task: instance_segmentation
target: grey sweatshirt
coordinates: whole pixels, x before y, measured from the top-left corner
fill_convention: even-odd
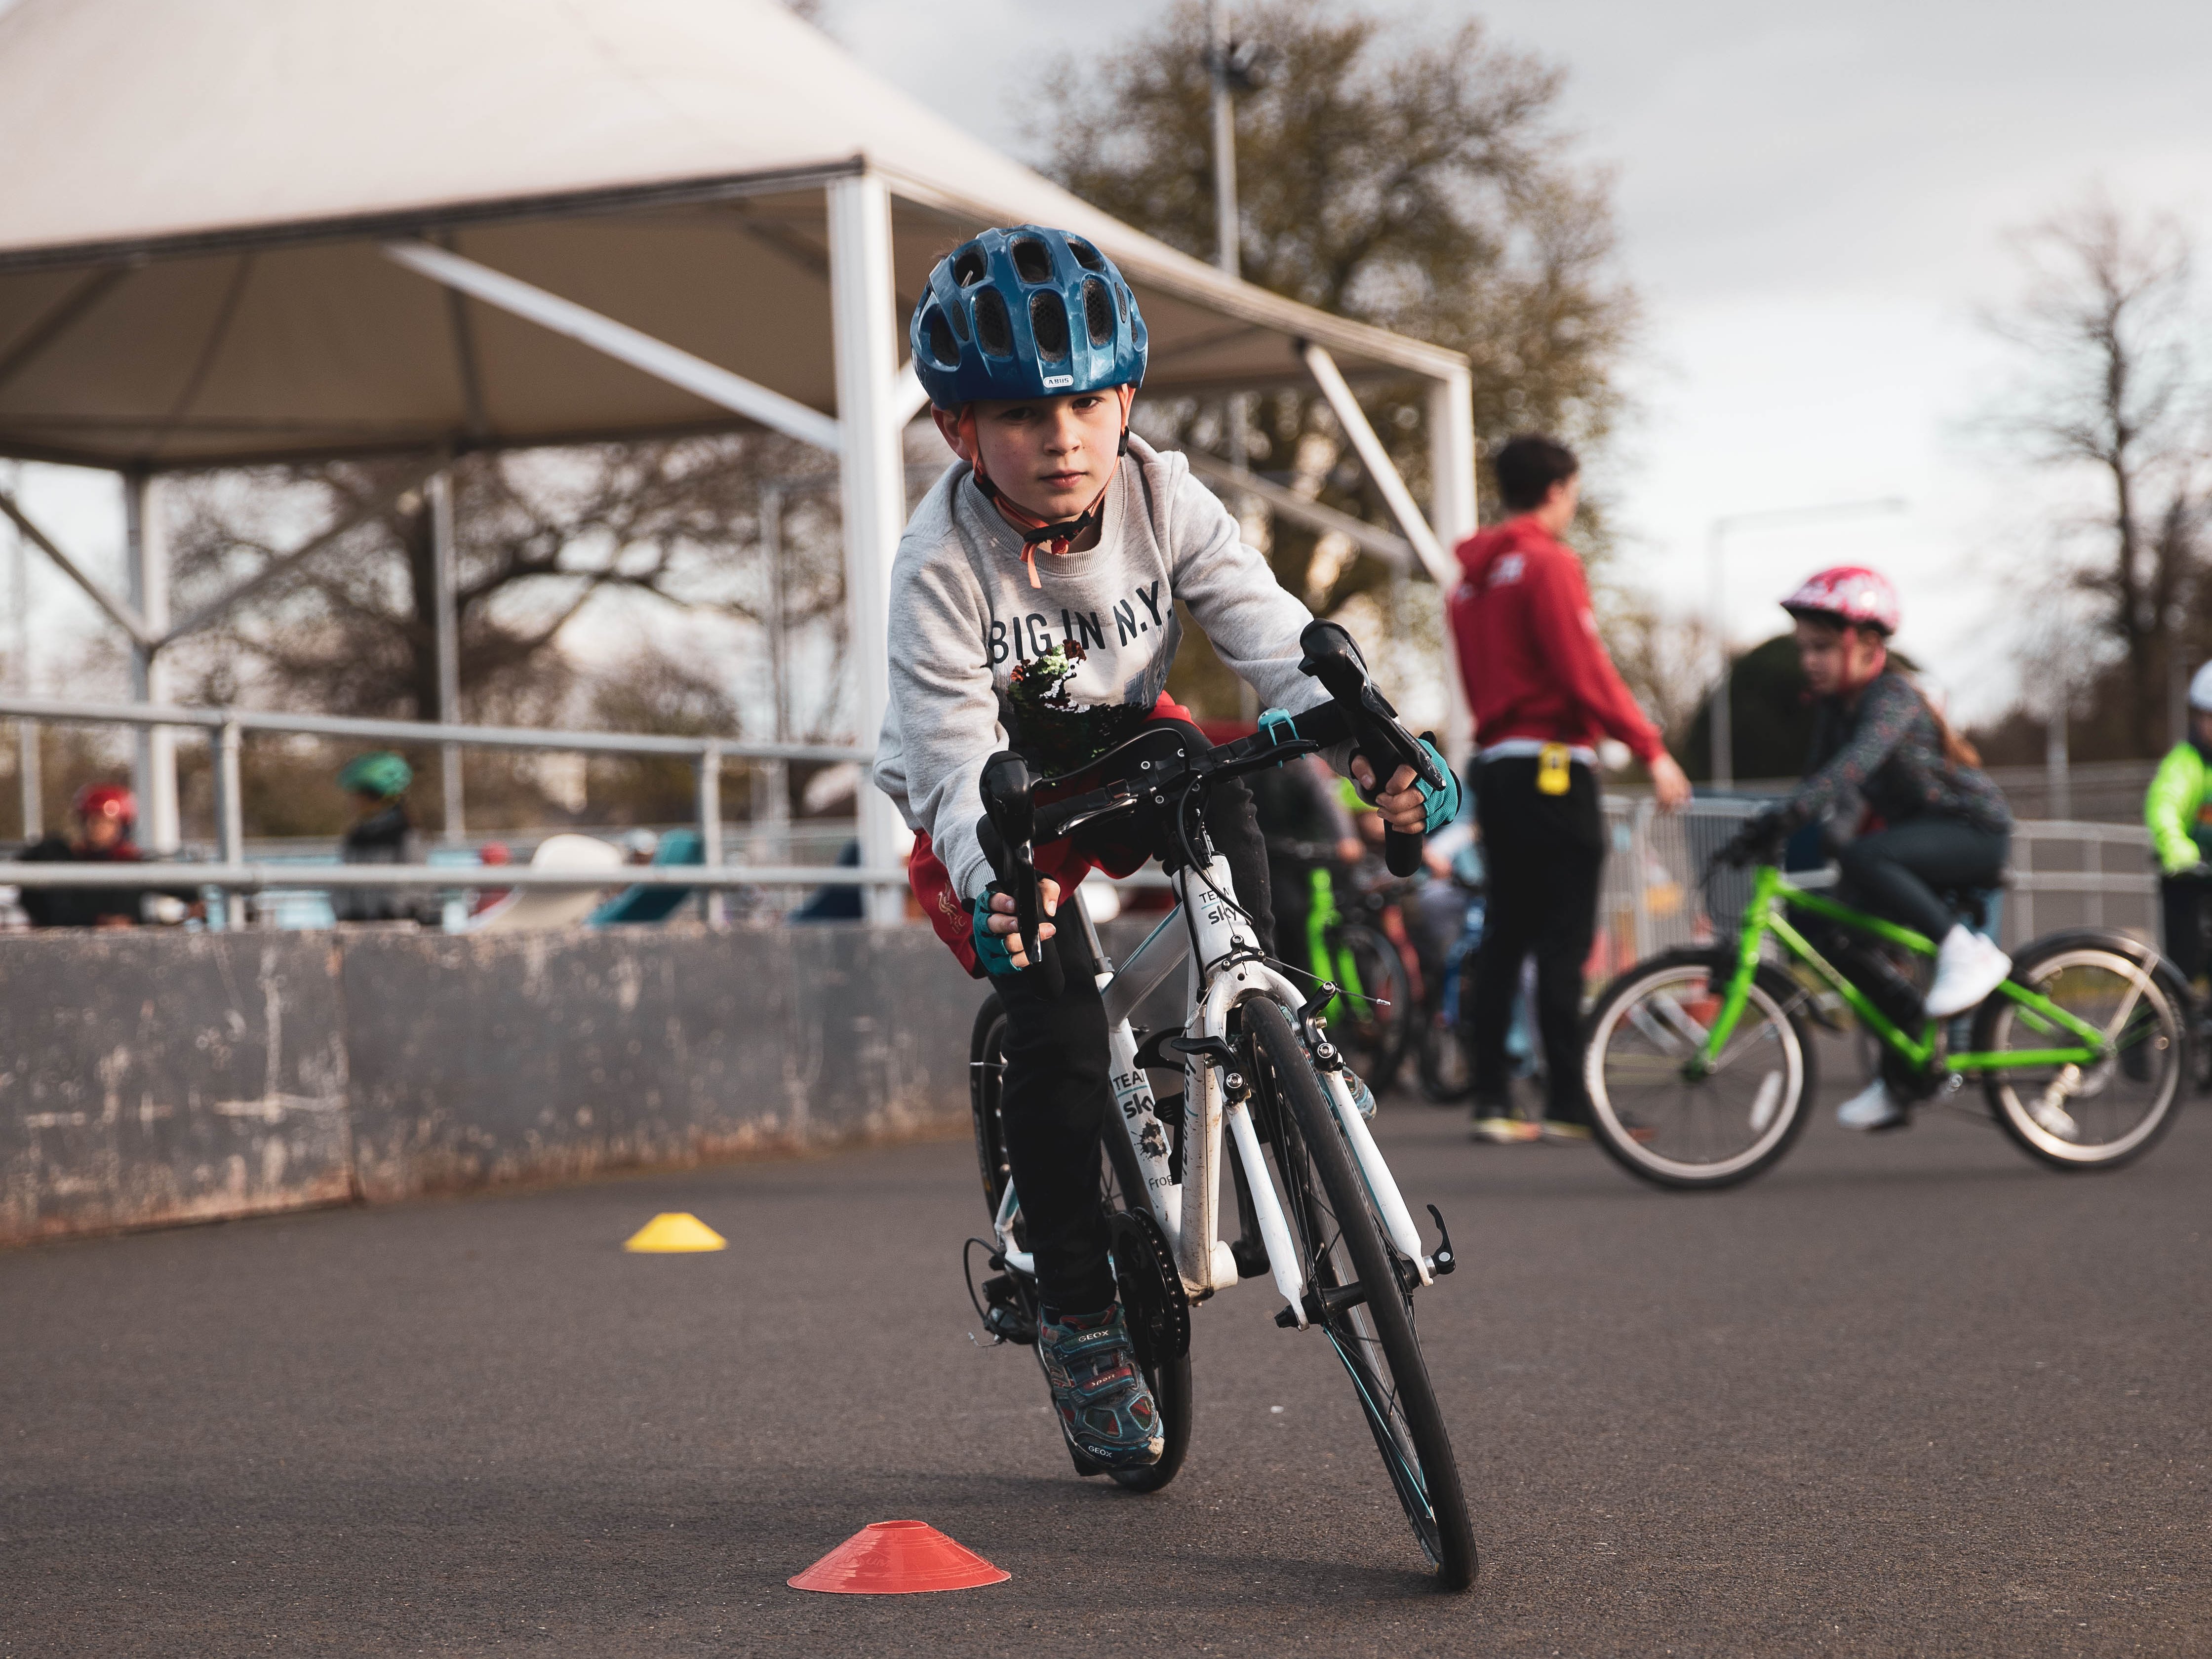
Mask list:
[[[993,878],[977,837],[980,770],[991,753],[1012,745],[1036,753],[1050,773],[1073,769],[1128,737],[1152,714],[1181,639],[1174,602],[1183,601],[1227,665],[1251,685],[1265,704],[1298,712],[1325,700],[1320,684],[1298,671],[1300,633],[1310,614],[1279,586],[1261,554],[1242,543],[1236,520],[1191,474],[1181,453],[1157,452],[1133,434],[1108,494],[1098,544],[1090,551],[1036,555],[1039,587],[1030,586],[1020,538],[972,483],[966,463],[951,465],[915,511],[896,554],[889,600],[890,698],[872,775],[915,830],[927,834],[958,895],[973,901]],[[1075,658],[1074,671],[1046,702],[1036,694],[1051,684],[1035,672],[1018,688],[1015,674],[1055,651]]]

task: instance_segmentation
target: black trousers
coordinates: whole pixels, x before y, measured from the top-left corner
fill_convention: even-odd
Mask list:
[[[1955,819],[1931,817],[1910,820],[1854,840],[1839,848],[1837,854],[1847,902],[1911,927],[1938,943],[1960,919],[1936,895],[1936,888],[1988,888],[2000,883],[2008,848],[2008,834],[1982,830]]]
[[[1488,873],[1488,906],[1468,1014],[1477,1111],[1494,1107],[1510,1095],[1506,1044],[1523,963],[1533,954],[1536,965],[1536,1016],[1547,1070],[1547,1117],[1567,1122],[1587,1122],[1589,1108],[1581,1075],[1581,1010],[1583,969],[1592,945],[1605,845],[1596,780],[1588,767],[1572,763],[1565,794],[1546,795],[1536,789],[1537,759],[1530,757],[1486,760],[1475,770],[1477,809]]]
[[[1103,999],[1095,981],[1096,963],[1080,926],[1071,915],[1045,948],[1058,953],[1065,983],[1060,997],[1048,996],[1041,974],[1028,970],[994,981],[1007,1017],[1000,1103],[1008,1158],[1045,1306],[1064,1314],[1103,1310],[1115,1299],[1101,1191],[1103,1134],[1115,1117]],[[1273,951],[1267,862],[1250,793],[1234,779],[1213,787],[1204,820],[1216,848],[1230,864],[1238,902],[1255,918],[1263,948]]]
[[[2203,909],[2207,898],[2212,898],[2212,886],[2199,879],[2160,878],[2164,951],[2186,981],[2192,981],[2207,970]]]

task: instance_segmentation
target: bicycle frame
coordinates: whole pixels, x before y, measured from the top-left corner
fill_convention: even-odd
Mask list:
[[[1858,911],[1789,880],[1777,866],[1763,864],[1754,868],[1753,893],[1737,944],[1737,961],[1717,1017],[1687,1066],[1694,1077],[1713,1071],[1741,1016],[1766,938],[1771,934],[1786,951],[1815,972],[1878,1039],[1916,1067],[1924,1067],[1936,1057],[1945,1022],[1933,1020],[1920,1038],[1907,1035],[1792,927],[1786,912],[1794,909],[1818,916],[1924,957],[1937,955],[1937,945],[1914,930]],[[1943,1061],[1950,1071],[1960,1073],[2098,1063],[2110,1054],[2110,1037],[2040,994],[2007,980],[1995,992],[2013,1000],[2043,1030],[2068,1033],[2079,1040],[2079,1047],[1951,1054]]]
[[[1109,961],[1077,891],[1070,899],[1094,951],[1109,1020],[1109,1072],[1121,1124],[1145,1181],[1146,1202],[1170,1243],[1187,1293],[1198,1298],[1239,1282],[1233,1254],[1218,1232],[1224,1131],[1246,1180],[1273,1280],[1302,1329],[1306,1326],[1304,1272],[1281,1199],[1263,1157],[1246,1096],[1250,1085],[1237,1075],[1228,1042],[1230,1017],[1247,998],[1276,1000],[1302,1030],[1315,1031],[1297,988],[1264,958],[1247,919],[1236,908],[1233,883],[1226,860],[1214,854],[1202,873],[1185,866],[1170,877],[1179,902],[1117,971]],[[1169,1139],[1139,1053],[1130,1013],[1179,966],[1185,971],[1186,1006],[1182,1181],[1174,1180]],[[1421,1285],[1431,1283],[1435,1264],[1424,1249],[1408,1208],[1355,1102],[1340,1063],[1319,1068],[1334,1112],[1394,1246],[1416,1265]],[[1011,1267],[1034,1273],[1033,1259],[1014,1247],[1012,1228],[1019,1200],[1009,1182],[994,1225],[998,1244]]]

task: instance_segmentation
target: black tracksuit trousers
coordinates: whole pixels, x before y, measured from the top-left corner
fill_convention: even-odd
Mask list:
[[[1533,954],[1536,966],[1536,1017],[1547,1071],[1547,1118],[1574,1124],[1588,1121],[1587,1098],[1581,1079],[1581,1027],[1583,969],[1592,945],[1605,845],[1596,778],[1587,766],[1572,763],[1565,794],[1544,795],[1536,787],[1538,761],[1534,756],[1485,760],[1475,770],[1476,804],[1487,870],[1488,894],[1484,931],[1468,1014],[1477,1111],[1481,1114],[1510,1098],[1506,1042],[1524,962]]]
[[[1064,1314],[1101,1310],[1115,1299],[1101,1194],[1103,1135],[1115,1115],[1103,998],[1095,982],[1096,964],[1079,923],[1071,915],[1045,949],[1058,952],[1066,984],[1059,999],[1048,996],[1041,974],[1026,970],[993,981],[1007,1014],[1000,1100],[1007,1154],[1045,1306]],[[1216,848],[1229,861],[1238,902],[1258,922],[1262,947],[1273,953],[1267,861],[1250,794],[1240,781],[1231,780],[1212,787],[1205,821]]]

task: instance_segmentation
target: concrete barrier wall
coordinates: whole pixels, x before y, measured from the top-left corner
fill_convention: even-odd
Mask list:
[[[460,937],[391,933],[46,934],[0,938],[0,1243],[91,1230],[253,1213],[362,1197],[380,1200],[488,1182],[555,1177],[908,1131],[966,1113],[968,1033],[981,995],[927,931],[829,925],[760,932],[660,929]]]

